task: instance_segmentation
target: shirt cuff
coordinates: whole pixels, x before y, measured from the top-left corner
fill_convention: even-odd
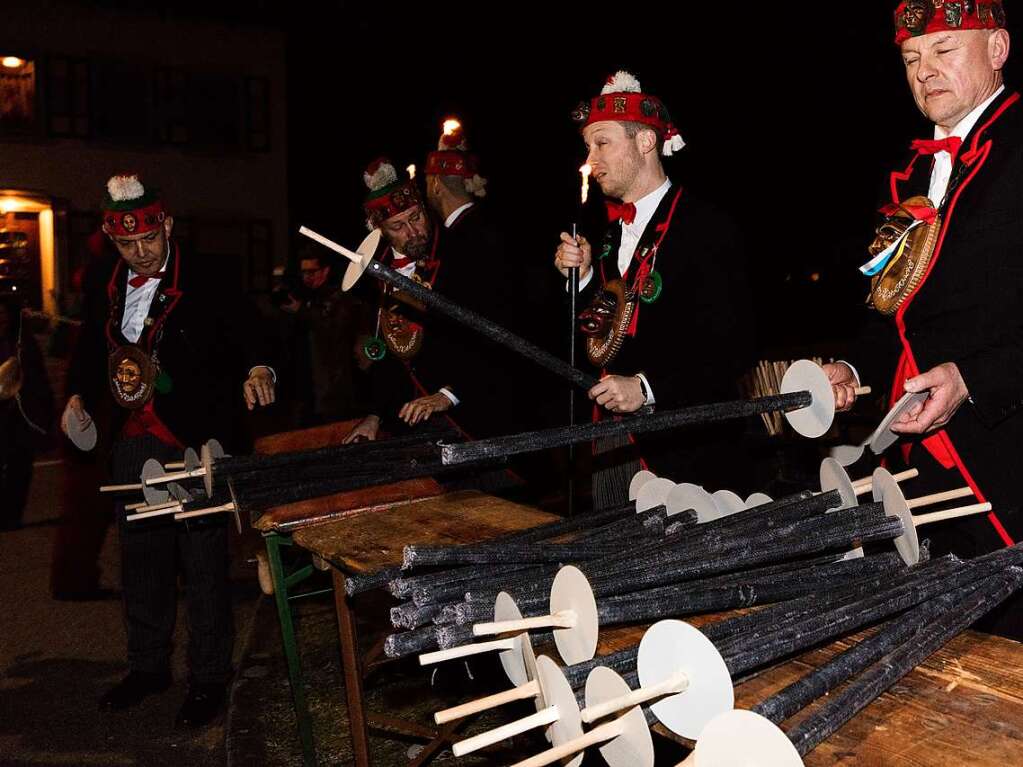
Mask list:
[[[460,401],[455,395],[452,391],[445,387],[442,387],[438,392],[442,394],[451,402],[454,407],[460,404]]]
[[[251,377],[254,371],[259,368],[264,368],[270,371],[272,377],[272,381],[275,385],[277,382],[277,375],[274,369],[267,365],[258,365],[253,367],[249,370],[248,377]]]
[[[655,404],[655,397],[649,382],[644,373],[637,373],[636,377],[640,379],[642,391],[644,392],[646,398],[644,405],[649,406]]]
[[[845,360],[837,360],[836,363],[845,364],[851,371],[856,381],[856,385],[859,386],[861,385],[861,380],[857,370],[852,364]]]
[[[585,277],[581,278],[579,284],[578,292],[582,292],[593,278],[594,271],[592,267]],[[566,284],[565,288],[566,294],[569,290],[570,282],[566,280]]]

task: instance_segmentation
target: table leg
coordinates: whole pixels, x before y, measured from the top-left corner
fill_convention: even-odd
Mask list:
[[[335,604],[339,629],[339,637],[345,686],[345,691],[354,757],[356,767],[370,767],[369,747],[366,714],[363,705],[362,675],[354,613],[349,605],[345,585],[345,575],[336,568],[332,570],[334,586]]]
[[[280,551],[281,545],[290,545],[290,541],[284,541],[279,534],[271,532],[265,538],[269,565],[274,587],[274,597],[277,609],[295,714],[303,752],[303,762],[306,767],[316,767],[316,753],[310,716],[305,698],[304,681],[295,637],[294,626],[289,599],[287,579],[284,574]]]

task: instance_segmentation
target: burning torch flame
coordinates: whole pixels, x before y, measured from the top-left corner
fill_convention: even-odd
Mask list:
[[[410,179],[414,179],[416,172],[416,168],[415,164],[411,164],[407,166],[406,170],[408,174]]]
[[[589,164],[585,164],[580,167],[579,171],[582,177],[581,198],[581,202],[584,206],[588,200],[589,184],[589,179],[592,169]]]
[[[448,119],[443,122],[443,135],[449,136],[455,133],[461,126],[460,122],[456,119]]]

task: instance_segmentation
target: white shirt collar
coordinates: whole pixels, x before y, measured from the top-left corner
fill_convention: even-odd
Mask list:
[[[982,114],[995,99],[1006,89],[1003,84],[986,100],[975,108],[949,131],[937,125],[934,126],[934,135],[935,139],[942,139],[952,136],[963,138],[971,131]]]
[[[632,230],[640,232],[644,231],[659,205],[671,186],[671,180],[667,178],[660,186],[635,202],[636,212],[635,219],[631,225],[622,224]]]
[[[450,228],[453,224],[463,212],[474,205],[474,201],[469,201],[456,209],[446,218],[444,224],[445,228]]]

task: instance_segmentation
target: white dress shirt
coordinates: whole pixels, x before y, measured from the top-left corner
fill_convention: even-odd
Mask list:
[[[444,222],[445,228],[450,228],[463,212],[467,210],[475,204],[473,201],[469,201],[456,209],[448,216]]]
[[[632,223],[619,222],[622,228],[621,242],[618,253],[618,263],[619,273],[626,276],[633,259],[638,244],[658,207],[671,187],[671,180],[667,178],[660,186],[635,202],[636,214]],[[640,372],[635,375],[641,380],[646,396],[645,405],[653,405],[655,401],[653,390],[644,374]],[[584,279],[580,280],[579,291],[583,290],[588,285],[594,274],[594,266],[592,263],[590,271]]]
[[[949,153],[944,150],[935,154],[929,185],[928,197],[935,206],[940,206],[947,192],[952,172],[952,159]],[[939,140],[952,136],[962,139],[971,131],[982,114],[987,108],[1004,90],[1004,84],[995,93],[966,116],[949,131],[937,125],[934,126],[934,139]]]
[[[128,273],[128,281],[125,297],[124,309],[121,326],[122,333],[129,342],[137,343],[142,333],[145,321],[149,314],[151,304],[162,280],[158,276],[147,280],[142,286],[136,287],[131,286],[130,280],[138,276],[130,267]],[[168,252],[159,271],[163,272],[167,264]]]

